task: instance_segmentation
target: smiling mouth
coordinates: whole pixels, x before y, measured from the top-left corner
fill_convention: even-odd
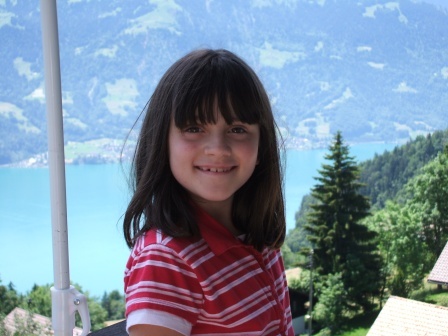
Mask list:
[[[224,168],[212,168],[196,167],[200,170],[206,172],[223,173],[231,171],[234,167]]]

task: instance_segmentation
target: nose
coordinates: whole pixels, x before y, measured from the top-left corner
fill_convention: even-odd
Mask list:
[[[229,156],[231,153],[231,147],[229,142],[225,135],[220,133],[213,133],[215,134],[210,134],[205,145],[205,149],[204,151],[206,155],[223,156]]]

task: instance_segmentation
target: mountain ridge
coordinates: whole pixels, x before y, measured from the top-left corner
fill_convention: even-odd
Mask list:
[[[338,129],[348,142],[402,142],[416,136],[448,127],[448,115],[443,103],[448,100],[448,11],[426,3],[406,0],[394,1],[361,1],[356,3],[343,1],[261,0],[245,1],[171,1],[151,0],[146,2],[94,1],[71,0],[58,3],[65,142],[74,144],[108,138],[124,140],[162,74],[175,60],[190,50],[202,47],[227,48],[242,56],[259,74],[270,95],[277,121],[289,147],[298,148],[324,147]],[[5,52],[0,60],[4,75],[0,83],[0,164],[15,162],[46,152],[46,131],[43,68],[39,9],[37,3],[6,1],[0,7],[0,36],[4,42]]]

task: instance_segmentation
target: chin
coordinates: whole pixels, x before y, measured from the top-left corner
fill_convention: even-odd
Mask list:
[[[228,201],[232,199],[232,195],[219,195],[213,194],[213,195],[193,196],[194,200],[199,203],[219,203]]]

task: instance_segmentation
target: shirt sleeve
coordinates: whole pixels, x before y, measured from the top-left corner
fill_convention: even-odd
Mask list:
[[[186,336],[190,335],[192,326],[189,322],[182,318],[175,316],[171,314],[160,311],[148,309],[142,309],[133,311],[128,315],[126,323],[126,329],[129,333],[129,328],[135,325],[142,324],[152,325],[165,327],[176,331]]]
[[[203,301],[203,297],[202,290],[196,275],[191,268],[175,251],[164,245],[155,243],[145,246],[140,250],[134,249],[126,266],[125,277],[126,317],[128,318],[132,312],[147,309],[167,313],[178,317],[186,321],[191,325],[195,324],[202,307]]]

